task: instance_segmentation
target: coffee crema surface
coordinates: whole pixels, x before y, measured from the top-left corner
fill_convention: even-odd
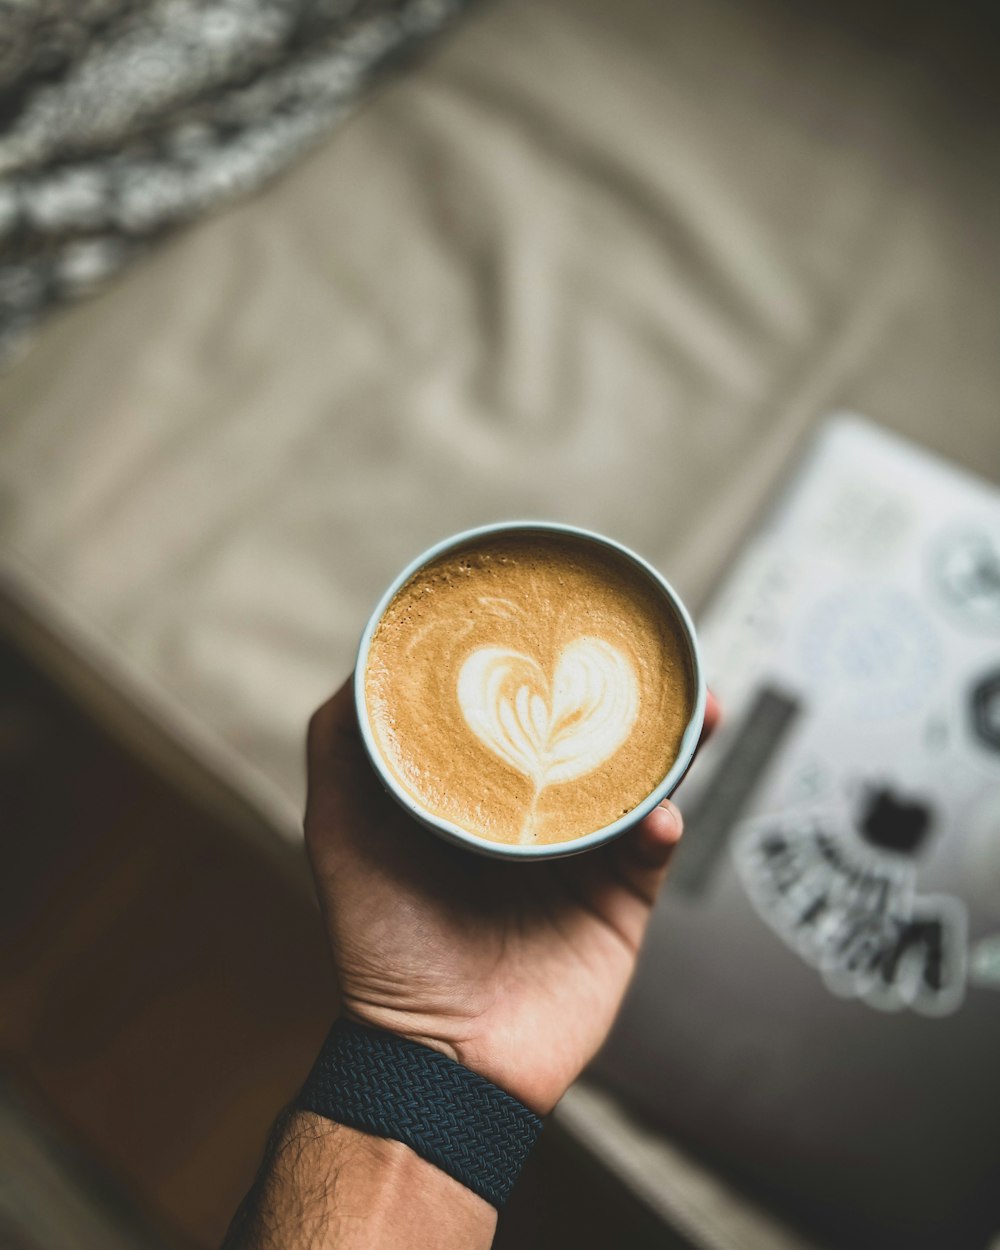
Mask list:
[[[419,570],[394,596],[373,634],[367,658],[365,692],[370,727],[383,760],[403,790],[424,810],[482,837],[502,843],[545,844],[572,840],[609,825],[640,803],[664,778],[677,756],[694,703],[694,680],[685,633],[663,592],[629,559],[583,538],[530,532],[491,537],[445,554]]]

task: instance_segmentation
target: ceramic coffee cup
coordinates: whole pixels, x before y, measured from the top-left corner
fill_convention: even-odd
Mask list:
[[[536,521],[518,521],[491,525],[460,532],[430,547],[403,569],[386,590],[372,614],[361,636],[354,676],[354,693],[359,726],[365,750],[384,788],[413,819],[447,841],[481,854],[507,860],[530,861],[576,854],[604,845],[633,827],[675,790],[692,762],[703,728],[707,693],[695,630],[686,608],[667,580],[640,556],[610,538],[572,526]],[[620,818],[572,840],[525,845],[498,842],[473,832],[425,808],[399,783],[381,752],[372,725],[366,691],[366,676],[373,637],[386,611],[402,588],[425,566],[445,555],[487,540],[532,534],[568,537],[601,548],[627,563],[650,583],[672,625],[675,635],[682,639],[692,679],[691,709],[676,755],[655,787]]]

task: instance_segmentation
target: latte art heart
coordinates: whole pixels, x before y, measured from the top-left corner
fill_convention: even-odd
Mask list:
[[[619,650],[600,638],[584,636],[569,644],[559,656],[550,684],[538,662],[526,654],[500,647],[482,647],[472,652],[462,664],[457,683],[458,701],[466,723],[484,745],[535,784],[536,798],[544,788],[583,776],[607,760],[626,741],[639,711],[639,686],[629,661]]]

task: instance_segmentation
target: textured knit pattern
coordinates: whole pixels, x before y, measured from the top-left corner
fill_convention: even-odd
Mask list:
[[[0,0],[0,360],[11,356],[40,317],[57,304],[94,291],[173,228],[259,186],[327,134],[347,115],[370,83],[391,64],[425,44],[454,18],[468,0]]]
[[[334,1026],[299,1097],[298,1106],[335,1121],[380,1136],[399,1140],[498,1208],[504,1204],[539,1133],[543,1121],[520,1102],[484,1078],[438,1052],[382,1031],[339,1020]]]

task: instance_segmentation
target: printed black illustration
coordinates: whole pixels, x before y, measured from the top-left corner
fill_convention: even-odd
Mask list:
[[[883,853],[887,838],[901,844],[898,850],[915,851],[930,826],[930,815],[920,804],[904,802],[887,791],[878,791],[871,800],[864,816],[867,841],[826,811],[778,815],[748,824],[738,833],[733,846],[738,873],[759,915],[801,958],[817,968],[830,991],[887,1011],[909,1008],[926,1015],[945,1015],[958,1009],[965,994],[967,919],[964,903],[954,897],[916,894],[914,861],[909,854]]]

